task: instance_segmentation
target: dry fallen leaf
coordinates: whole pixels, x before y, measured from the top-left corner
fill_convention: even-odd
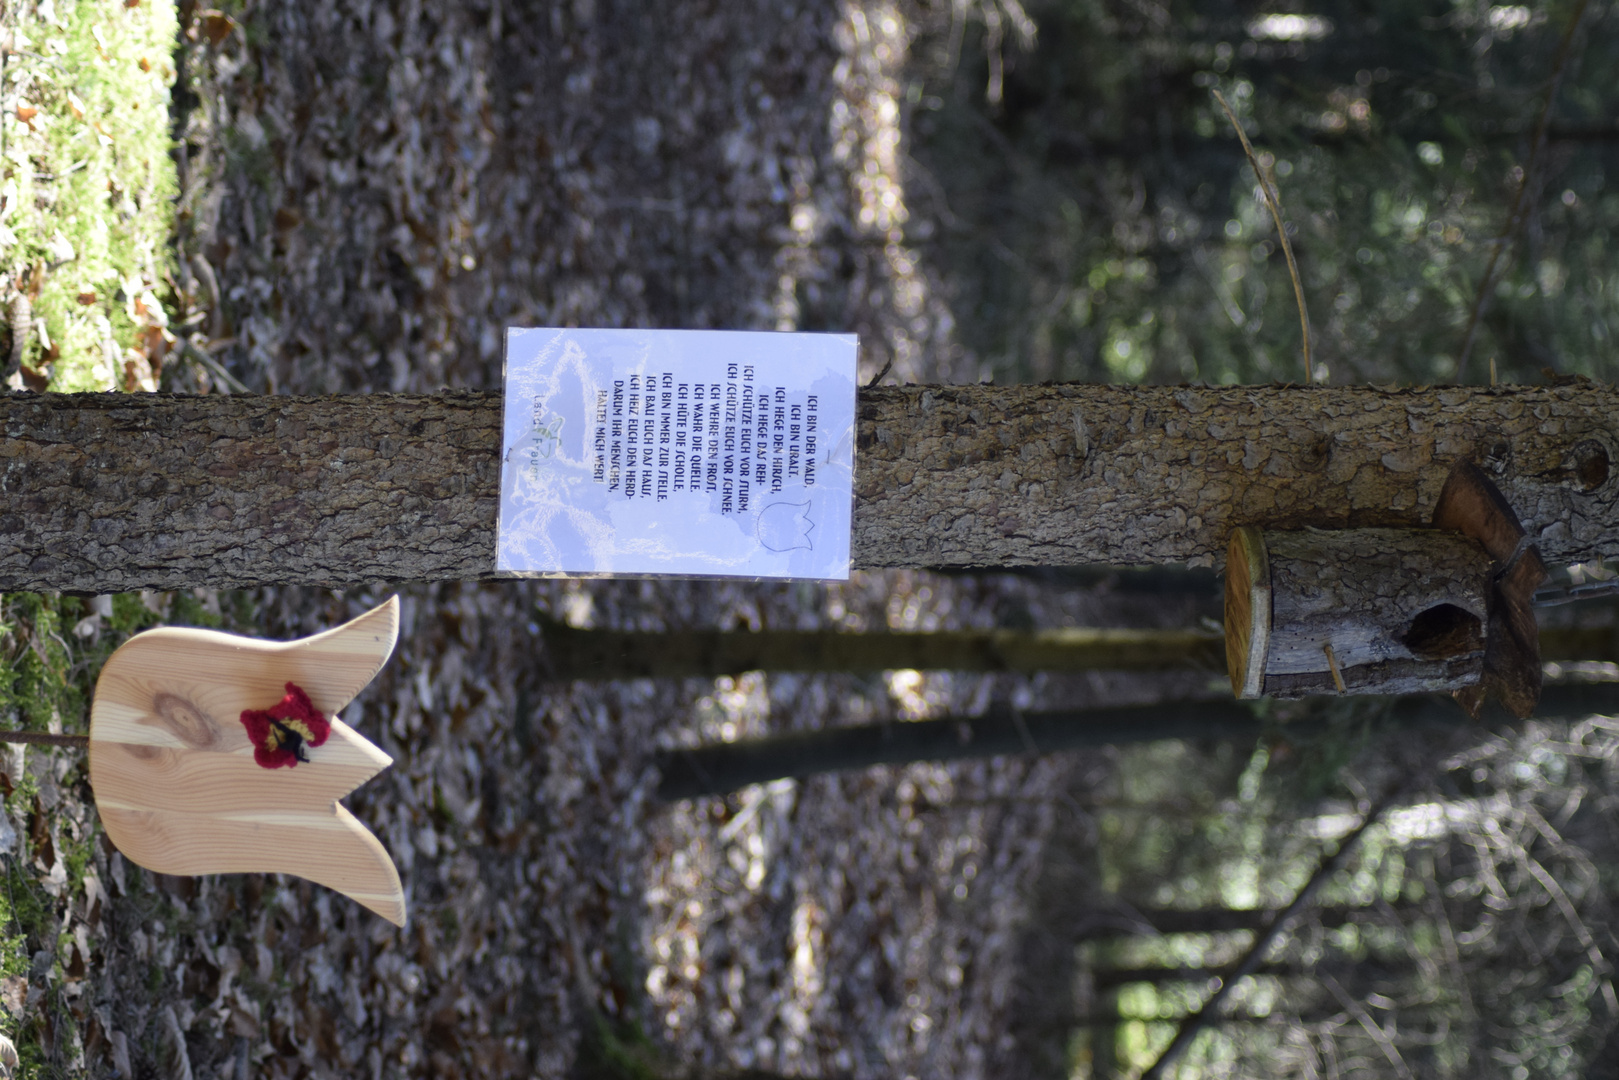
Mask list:
[[[143,72],[150,72],[152,68],[151,62],[145,57],[138,58],[137,64]]]
[[[77,296],[78,302],[82,305],[89,306],[95,304],[97,300],[97,295],[94,290],[80,292]]]
[[[184,1033],[173,1006],[166,1006],[159,1015],[160,1039],[159,1059],[163,1074],[173,1080],[192,1080],[193,1075]]]
[[[20,1016],[25,1003],[28,989],[28,979],[24,976],[10,976],[0,980],[0,1004],[14,1016]]]
[[[16,116],[19,121],[26,122],[30,121],[38,112],[37,107],[19,105],[16,109]]]
[[[77,95],[70,91],[67,95],[67,99],[70,110],[75,118],[79,120],[83,120],[86,114],[86,107],[84,102]]]
[[[155,390],[155,381],[152,377],[151,367],[145,358],[138,353],[123,360],[123,388],[126,393]]]
[[[228,37],[236,25],[235,20],[218,10],[207,10],[199,13],[202,30],[210,44],[217,46]]]

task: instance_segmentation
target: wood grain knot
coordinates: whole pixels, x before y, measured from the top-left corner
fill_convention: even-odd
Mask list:
[[[200,750],[212,749],[220,738],[218,726],[209,715],[187,699],[169,692],[158,692],[153,699],[153,710],[166,727],[190,748]]]
[[[1608,448],[1596,439],[1586,439],[1576,444],[1564,459],[1563,465],[1575,485],[1582,491],[1592,492],[1602,487],[1610,478],[1610,458]]]

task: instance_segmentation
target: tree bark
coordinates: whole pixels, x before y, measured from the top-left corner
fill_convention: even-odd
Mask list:
[[[427,397],[365,396],[330,398],[46,394],[0,396],[5,438],[0,444],[0,588],[108,593],[133,590],[297,584],[343,587],[383,581],[466,579],[492,577],[498,492],[501,408],[498,395],[455,393]]]
[[[1619,391],[1609,387],[1391,389],[1262,387],[1192,388],[1071,385],[1043,387],[908,387],[862,391],[856,473],[855,552],[859,565],[1216,563],[1233,528],[1243,524],[1275,529],[1426,526],[1452,460],[1469,457],[1496,480],[1548,561],[1573,561],[1619,551],[1619,486],[1612,470]]]
[[[1495,478],[1548,561],[1578,561],[1619,553],[1619,487],[1612,464],[1619,391],[1606,386],[1413,389],[1252,387],[1192,388],[1067,385],[1038,387],[896,387],[860,391],[852,559],[860,567],[1183,563],[1217,566],[1232,529],[1425,525],[1451,461],[1471,458]],[[378,395],[342,398],[0,394],[0,588],[91,592],[284,584],[353,587],[398,581],[493,578],[501,406],[497,392],[451,392],[428,397]]]

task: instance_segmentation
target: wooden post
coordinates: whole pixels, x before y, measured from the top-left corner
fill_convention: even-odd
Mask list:
[[[1491,559],[1479,543],[1457,532],[1414,529],[1309,530],[1274,533],[1247,526],[1234,532],[1227,558],[1228,578],[1226,618],[1228,669],[1238,697],[1300,697],[1313,694],[1454,691],[1477,684],[1483,677]]]

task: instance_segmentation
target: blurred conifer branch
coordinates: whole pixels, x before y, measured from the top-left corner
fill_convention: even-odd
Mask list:
[[[1578,0],[1561,40],[1548,84],[1542,109],[1531,138],[1529,154],[1520,171],[1518,187],[1505,225],[1492,243],[1491,251],[1484,273],[1479,282],[1455,368],[1455,383],[1463,383],[1467,364],[1476,341],[1477,333],[1502,267],[1502,255],[1517,237],[1526,213],[1535,174],[1547,147],[1550,116],[1573,50],[1575,36],[1589,0]]]

